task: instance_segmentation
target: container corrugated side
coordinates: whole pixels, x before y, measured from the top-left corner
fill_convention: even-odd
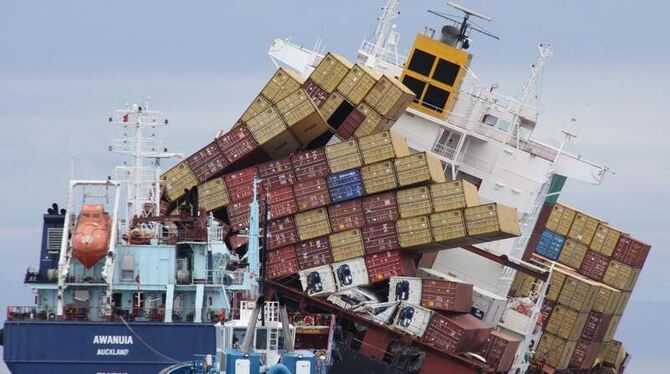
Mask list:
[[[362,161],[358,147],[357,142],[353,140],[345,141],[325,147],[326,158],[331,172],[335,173],[355,168],[358,168],[362,166]]]
[[[420,305],[421,301],[422,287],[422,278],[410,277],[392,276],[389,281],[389,301],[399,301],[406,302],[413,305]]]
[[[632,291],[636,283],[640,273],[640,269],[632,267],[615,260],[611,260],[603,277],[602,282],[617,289],[624,291]]]
[[[307,240],[330,234],[330,225],[326,207],[298,213],[294,216],[298,235],[301,241]]]
[[[249,130],[258,144],[262,146],[283,133],[288,131],[284,121],[274,107],[271,107],[249,120],[246,124]]]
[[[234,202],[244,201],[253,197],[253,181],[257,176],[257,170],[255,166],[251,166],[242,170],[224,175],[224,179],[230,199]],[[257,185],[257,191],[260,195],[263,193],[262,185]]]
[[[574,269],[579,269],[588,250],[588,246],[568,238],[565,241],[561,250],[560,249],[560,254],[557,260],[560,263]]]
[[[416,268],[412,259],[408,255],[397,250],[378,253],[365,256],[365,262],[369,278],[369,282],[372,284],[382,282],[387,280],[394,276],[407,276],[411,277],[416,275]]]
[[[624,346],[620,341],[612,340],[612,341],[604,343],[601,347],[599,354],[599,357],[604,364],[611,367],[615,368],[618,373],[619,369],[624,361],[626,356],[626,351]]]
[[[398,238],[397,236],[395,223],[389,222],[385,223],[369,225],[362,228],[362,234],[365,251],[367,255],[400,249]]]
[[[422,337],[426,331],[434,313],[430,310],[422,307],[403,302],[399,306],[396,316],[393,322],[393,327],[406,333],[418,337]]]
[[[593,311],[599,312],[605,314],[614,314],[618,312],[616,312],[617,306],[622,296],[622,292],[606,285],[602,284],[598,286],[598,292],[593,307]]]
[[[277,219],[295,214],[298,210],[297,204],[293,192],[292,186],[283,186],[285,187],[275,188],[266,193],[267,208],[267,213],[268,219]]]
[[[281,68],[280,67],[271,79],[261,91],[261,95],[268,99],[271,103],[275,104],[293,92],[300,88],[303,83],[303,78],[291,71]]]
[[[324,90],[317,84],[311,79],[307,79],[302,87],[312,100],[317,107],[321,107],[323,103],[328,99],[329,93]]]
[[[602,281],[603,278],[609,264],[609,258],[601,254],[597,253],[593,251],[587,251],[581,264],[578,269],[579,273],[591,279],[598,281]]]
[[[266,274],[269,279],[280,279],[296,273],[298,272],[298,263],[295,248],[292,246],[283,247],[267,253],[267,267]]]
[[[461,243],[465,243],[466,233],[466,228],[462,210],[454,210],[432,214],[430,217],[430,224],[434,242],[447,242],[456,246]]]
[[[431,345],[441,350],[451,353],[471,352],[479,350],[483,345],[493,329],[492,328],[468,313],[457,314],[446,316],[439,313],[434,313],[433,318],[424,335],[422,340]]]
[[[599,288],[599,284],[591,280],[574,273],[570,272],[563,283],[558,299],[557,298],[558,303],[580,312],[587,312],[591,310],[598,296]]]
[[[215,141],[214,141],[193,154],[186,159],[187,164],[200,183],[204,182],[222,173],[229,165],[229,163],[219,148]]]
[[[223,178],[219,177],[199,185],[198,186],[198,200],[199,206],[209,212],[226,206],[230,203],[230,199]]]
[[[232,165],[238,165],[242,162],[247,162],[248,159],[252,162],[259,160],[264,161],[267,159],[260,149],[259,145],[256,141],[251,133],[245,125],[240,125],[233,128],[227,133],[216,139],[217,144],[226,158],[230,163]]]
[[[409,156],[409,148],[405,138],[392,131],[384,131],[359,138],[358,143],[361,154],[364,164],[368,165],[387,160]]]
[[[618,230],[604,223],[600,223],[597,227],[594,235],[590,245],[590,248],[596,252],[608,257],[611,257],[616,246],[622,233]]]
[[[409,186],[421,183],[440,183],[445,182],[441,161],[430,154],[426,152],[422,152],[408,156],[394,159],[397,179],[400,186]]]
[[[613,314],[618,315],[624,314],[623,313],[630,299],[632,292],[628,291],[629,292],[621,292],[619,299],[617,301]]]
[[[329,295],[336,291],[337,289],[333,273],[330,264],[306,270],[300,271],[299,276],[303,290],[310,296],[320,297],[324,297]]]
[[[315,178],[326,177],[329,173],[329,169],[326,158],[324,149],[315,149],[296,153],[290,158],[294,169],[294,172],[298,181],[303,181]]]
[[[559,268],[555,268],[550,281],[550,285],[546,295],[546,299],[553,301],[557,301],[561,290],[565,281],[568,277],[568,273],[566,271]]]
[[[553,368],[558,369],[563,369],[567,368],[576,348],[577,341],[568,341],[546,332],[542,334],[533,359],[535,361],[544,361]]]
[[[482,347],[477,353],[481,356],[485,358],[486,362],[497,372],[508,372],[513,364],[516,352],[520,344],[520,340],[516,338],[499,331],[493,330]]]
[[[324,177],[317,178],[296,182],[293,187],[294,194],[297,204],[298,210],[303,211],[325,206],[331,203],[330,193],[329,192],[327,183]]]
[[[372,88],[365,98],[365,102],[381,114],[389,118],[397,119],[406,109],[415,97],[414,93],[398,80],[384,75],[377,82]]]
[[[429,219],[428,215],[427,216],[415,217],[403,219],[399,219],[396,224],[396,230],[398,235],[399,243],[402,248],[411,248],[430,244],[433,242]]]
[[[172,201],[176,200],[183,195],[185,190],[191,189],[197,185],[198,181],[196,177],[190,169],[186,161],[182,161],[166,172],[161,177],[163,183],[165,196]]]
[[[364,286],[369,283],[369,279],[364,259],[362,258],[355,258],[353,259],[349,259],[344,261],[336,262],[331,265],[335,279],[338,291],[360,286]]]
[[[261,94],[256,97],[242,115],[241,114],[240,120],[242,123],[246,122],[257,115],[263,112],[267,109],[272,106],[271,102]]]
[[[576,341],[581,335],[581,333],[588,317],[588,312],[579,312],[559,304],[557,304],[552,311],[546,326],[545,332],[546,331],[558,337],[571,341]]]
[[[596,360],[602,343],[585,339],[580,339],[577,343],[572,357],[570,362],[569,367],[577,369],[588,370],[592,368]]]
[[[329,131],[326,121],[321,115],[316,104],[311,99],[309,95],[304,90],[300,89],[277,103],[277,110],[284,120],[289,130],[296,138],[300,144],[307,145],[320,136]]]
[[[336,203],[359,198],[364,196],[365,194],[364,188],[359,169],[351,169],[328,175],[327,182],[332,202]]]
[[[612,315],[607,315],[602,313],[591,311],[588,316],[585,324],[581,334],[581,339],[592,341],[600,342],[603,340],[609,326],[609,322],[611,321]]]
[[[329,237],[329,244],[330,242],[332,256],[334,261],[342,261],[357,257],[361,257],[365,255],[361,231],[359,228],[338,233],[331,234]]]
[[[554,204],[552,208],[545,227],[549,230],[557,233],[561,235],[566,236],[569,232],[573,222],[576,214],[576,210],[566,206],[559,204]]]
[[[444,280],[432,279],[423,279],[421,305],[427,308],[451,312],[470,312],[473,300],[473,285],[464,283]]]
[[[360,103],[356,108],[356,111],[360,113],[365,117],[354,133],[354,137],[359,138],[390,129],[394,123],[394,121],[383,117],[373,109],[364,103]]]
[[[567,237],[588,245],[590,244],[601,221],[596,218],[581,212],[577,212],[575,215],[575,218],[569,231]]]
[[[319,108],[320,113],[326,121],[330,128],[334,131],[336,130],[351,112],[355,108],[351,104],[347,102],[343,95],[338,92],[332,92]]]
[[[405,189],[396,191],[396,199],[399,213],[401,218],[406,218],[429,215],[432,213],[432,206],[429,186],[420,186],[418,187]]]
[[[493,203],[467,208],[465,209],[464,214],[468,236],[480,240],[488,241],[504,239],[521,235],[520,234],[519,217],[516,208],[505,206],[501,204]]]
[[[390,222],[395,222],[399,217],[399,213],[397,207],[395,192],[387,192],[363,198],[363,208],[367,225]]]
[[[650,251],[651,246],[627,235],[622,235],[619,240],[612,255],[612,258],[624,264],[638,268],[642,268]]]
[[[361,65],[355,64],[349,71],[337,87],[337,91],[343,94],[348,100],[354,104],[360,104],[368,93],[381,77],[378,73],[371,69]]]
[[[337,133],[342,139],[347,139],[353,136],[353,135],[365,120],[365,115],[361,112],[356,109],[353,109],[337,129]]]
[[[607,342],[613,340],[615,334],[618,328],[621,319],[621,315],[616,315],[611,318],[604,338],[603,341]]]
[[[329,93],[333,92],[344,78],[353,66],[346,58],[337,55],[329,52],[326,55],[317,66],[310,76],[310,79],[318,85],[324,90]]]
[[[333,261],[328,237],[322,237],[301,242],[296,245],[296,253],[300,270],[304,270],[320,266],[331,264]]]
[[[328,207],[328,214],[331,226],[331,232],[334,233],[359,228],[365,227],[365,219],[364,217],[362,203],[360,199],[356,199],[345,202],[333,204]]]
[[[234,233],[235,232],[248,228],[249,224],[249,220],[250,210],[249,206],[252,200],[249,198],[244,200],[238,201],[231,202],[227,207],[228,221]],[[261,213],[260,216],[264,216]]]
[[[366,194],[372,194],[396,189],[398,185],[397,184],[395,172],[392,161],[385,161],[374,164],[365,166],[361,168],[361,175]]]
[[[276,160],[272,160],[258,165],[258,175],[262,182],[263,185],[266,190],[293,185],[296,181],[296,178],[290,158],[286,157]]]
[[[479,195],[476,186],[466,181],[458,180],[430,185],[430,190],[434,211],[436,213],[480,205]]]
[[[269,250],[280,248],[289,245],[297,243],[299,240],[295,222],[293,215],[279,219],[270,221],[268,224],[268,231],[267,246]]]

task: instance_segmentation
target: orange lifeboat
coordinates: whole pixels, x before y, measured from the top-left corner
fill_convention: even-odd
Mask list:
[[[103,206],[98,204],[84,204],[81,209],[74,231],[72,242],[73,255],[87,268],[91,268],[99,261],[106,256],[110,234],[111,220],[108,213],[105,212]]]

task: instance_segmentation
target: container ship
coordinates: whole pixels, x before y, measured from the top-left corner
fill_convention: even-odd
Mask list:
[[[415,38],[408,57],[398,53],[400,35],[393,23],[398,14],[399,0],[387,0],[373,37],[361,44],[354,63],[336,53],[310,50],[280,38],[274,41],[268,53],[278,69],[230,129],[218,131],[212,141],[163,173],[161,163],[184,155],[168,152],[154,134],[169,123],[165,115],[145,102],[114,111],[108,122],[124,129],[124,138],[114,141],[109,149],[130,158],[106,180],[72,180],[64,209],[55,204],[44,215],[39,267],[27,269],[25,281],[36,293],[36,305],[8,307],[3,333],[4,361],[13,373],[258,373],[266,371],[300,373],[348,372],[411,373],[622,373],[631,358],[622,343],[613,337],[651,247],[608,221],[557,201],[567,179],[598,185],[609,169],[565,150],[575,135],[564,130],[556,148],[540,142],[533,137],[539,122],[538,84],[551,47],[542,43],[520,98],[507,97],[481,82],[471,69],[470,33],[497,37],[471,22],[491,18],[460,5],[449,3],[462,17],[430,10],[442,24],[438,31],[428,27]]]

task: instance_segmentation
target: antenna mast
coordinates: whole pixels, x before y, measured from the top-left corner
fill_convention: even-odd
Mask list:
[[[398,9],[400,0],[388,0],[385,7],[382,8],[383,12],[379,18],[379,22],[376,29],[375,34],[374,46],[371,54],[376,62],[383,58],[387,51],[388,43],[390,39],[393,26],[392,21],[399,13]]]
[[[541,80],[544,64],[553,53],[549,44],[540,43],[538,47],[539,49],[539,56],[537,62],[531,66],[531,74],[528,80],[524,86],[520,98],[521,108],[520,112],[523,113],[525,109],[533,110],[532,111],[529,118],[537,121],[540,113],[541,99]],[[534,100],[534,105],[531,105]]]

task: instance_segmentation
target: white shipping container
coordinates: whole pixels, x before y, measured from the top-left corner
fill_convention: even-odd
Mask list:
[[[431,320],[433,312],[431,310],[404,302],[399,305],[393,325],[396,328],[413,336],[422,337],[426,330]]]
[[[417,305],[421,305],[422,285],[422,278],[411,277],[391,276],[389,283],[389,301],[397,301],[406,302],[410,304]]]
[[[342,290],[355,287],[367,285],[369,284],[369,280],[364,258],[355,258],[348,260],[334,263],[331,265],[333,273],[335,277],[336,285],[338,290]]]
[[[471,314],[485,323],[490,326],[497,326],[503,314],[507,303],[507,299],[478,287],[473,287],[473,304],[471,310]]]
[[[302,271],[299,274],[303,290],[310,296],[326,296],[331,294],[337,290],[336,287],[332,271],[329,265],[322,266]]]
[[[331,295],[327,298],[327,301],[341,308],[355,311],[362,308],[369,303],[375,304],[379,303],[378,298],[373,295],[358,288],[351,288],[346,290],[335,293]]]
[[[384,303],[367,304],[357,312],[363,315],[363,317],[369,319],[378,323],[384,325],[388,324],[391,320],[399,303],[397,302],[388,302]]]

